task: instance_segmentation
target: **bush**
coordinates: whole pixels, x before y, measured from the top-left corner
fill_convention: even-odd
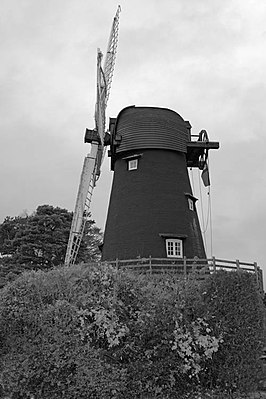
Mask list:
[[[0,294],[0,327],[1,353],[0,381],[5,391],[15,398],[54,399],[61,398],[100,398],[192,398],[191,391],[201,389],[245,390],[254,384],[262,329],[262,303],[252,276],[246,273],[218,273],[202,283],[192,280],[181,282],[172,277],[160,276],[146,276],[118,271],[107,265],[98,266],[81,265],[66,268],[26,273],[5,287]]]
[[[60,269],[47,272],[36,272],[26,273],[11,284],[6,286],[1,293],[0,316],[0,334],[2,347],[1,360],[1,382],[6,392],[12,393],[12,398],[30,398],[32,394],[34,398],[107,398],[112,396],[112,391],[118,393],[123,379],[123,370],[119,370],[114,366],[110,367],[104,360],[102,355],[98,349],[87,344],[82,341],[79,309],[87,293],[86,286],[90,291],[90,285],[86,283],[86,271],[78,267],[70,269]]]
[[[213,385],[221,387],[231,391],[238,389],[243,391],[253,389],[256,387],[258,371],[260,367],[259,359],[263,344],[263,317],[264,310],[262,301],[262,297],[258,290],[254,276],[246,272],[231,272],[221,271],[218,273],[214,274],[206,281],[202,287],[202,292],[203,302],[216,334],[222,334],[223,338],[223,342],[218,351],[214,354],[211,367],[208,371],[208,379]]]

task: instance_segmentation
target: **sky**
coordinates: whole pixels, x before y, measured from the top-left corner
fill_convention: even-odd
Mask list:
[[[121,5],[118,49],[112,86],[106,114],[108,123],[109,117],[116,117],[121,109],[130,105],[158,106],[173,109],[192,124],[192,133],[196,134],[203,129],[207,130],[210,140],[220,142],[220,149],[210,152],[211,194],[211,219],[207,219],[209,197],[205,188],[199,189],[197,171],[192,172],[196,195],[199,199],[198,210],[203,228],[207,227],[206,236],[207,253],[222,259],[239,259],[246,262],[258,262],[266,275],[265,247],[266,227],[266,190],[264,170],[266,148],[263,144],[266,94],[266,0],[124,0],[118,1],[64,0],[1,0],[0,11],[1,62],[0,67],[0,223],[7,216],[17,216],[26,211],[31,214],[39,205],[48,204],[73,210],[84,156],[89,152],[89,145],[83,143],[85,127],[94,128],[94,118],[96,83],[96,59],[98,47],[105,53],[112,22],[117,6]],[[105,158],[101,176],[96,186],[92,202],[92,216],[98,226],[104,229],[112,178],[109,158]]]

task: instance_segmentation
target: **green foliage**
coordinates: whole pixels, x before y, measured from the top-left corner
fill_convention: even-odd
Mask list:
[[[193,280],[182,282],[166,276],[143,276],[119,271],[107,265],[97,267],[90,265],[80,265],[73,267],[26,273],[3,289],[0,294],[0,339],[1,345],[0,370],[0,382],[7,393],[12,394],[12,398],[30,398],[32,394],[35,399],[56,398],[100,398],[126,399],[131,398],[220,398],[233,397],[232,391],[250,389],[254,380],[262,330],[262,302],[252,277],[246,273],[220,273],[210,276],[206,282],[199,283]],[[222,389],[224,396],[218,394]],[[248,368],[252,373],[247,375]]]
[[[33,394],[35,398],[78,398],[97,397],[106,398],[111,397],[113,391],[118,390],[117,380],[123,380],[123,372],[106,364],[100,350],[90,345],[82,339],[82,324],[80,318],[80,311],[83,297],[87,298],[88,294],[86,289],[79,291],[81,286],[91,288],[90,282],[82,274],[82,269],[80,268],[70,270],[62,268],[61,270],[53,270],[47,273],[41,272],[32,272],[24,275],[3,289],[1,293],[0,318],[0,334],[2,345],[1,368],[1,382],[6,391],[12,392],[13,396],[19,398],[26,398]]]
[[[214,356],[212,366],[209,370],[209,378],[213,383],[229,390],[233,390],[239,388],[248,390],[254,388],[259,368],[259,358],[263,344],[263,317],[264,311],[261,294],[259,293],[254,276],[246,272],[229,272],[221,271],[207,280],[203,288],[202,295],[204,299],[204,304],[217,334],[222,334],[224,341],[219,350]]]
[[[64,209],[47,205],[42,205],[31,215],[25,215],[13,218],[7,217],[0,226],[0,254],[7,255],[0,260],[0,285],[2,286],[8,281],[13,279],[24,270],[39,269],[47,269],[58,265],[63,264],[67,246],[72,218],[72,213]],[[90,220],[87,224],[85,231],[83,240],[80,247],[78,261],[94,261],[99,259],[100,253],[98,246],[101,242],[102,236],[100,229],[96,227],[94,221]]]

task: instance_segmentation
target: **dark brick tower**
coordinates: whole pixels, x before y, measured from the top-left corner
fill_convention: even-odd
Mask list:
[[[122,110],[116,119],[110,119],[110,137],[106,140],[110,144],[111,168],[114,172],[113,182],[105,230],[102,256],[102,260],[131,259],[139,257],[173,258],[192,257],[206,258],[206,256],[196,209],[196,199],[193,195],[188,175],[187,166],[204,168],[204,158],[210,148],[218,148],[218,143],[212,143],[199,136],[197,141],[191,141],[190,124],[174,111],[168,109],[151,107],[139,107],[131,106]]]

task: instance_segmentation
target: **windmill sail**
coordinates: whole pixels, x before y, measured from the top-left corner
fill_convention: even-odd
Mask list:
[[[105,125],[105,112],[109,95],[113,73],[118,39],[118,26],[120,9],[119,5],[114,19],[108,44],[107,54],[105,60],[104,68],[101,67],[102,59],[102,53],[98,48],[97,61],[97,97],[95,111],[95,129],[86,131],[85,142],[91,143],[91,152],[85,158],[81,175],[75,208],[68,243],[65,260],[65,265],[70,265],[75,263],[82,239],[86,223],[89,216],[89,212],[93,190],[95,186],[96,178],[100,177],[100,170],[105,152],[104,147]]]

